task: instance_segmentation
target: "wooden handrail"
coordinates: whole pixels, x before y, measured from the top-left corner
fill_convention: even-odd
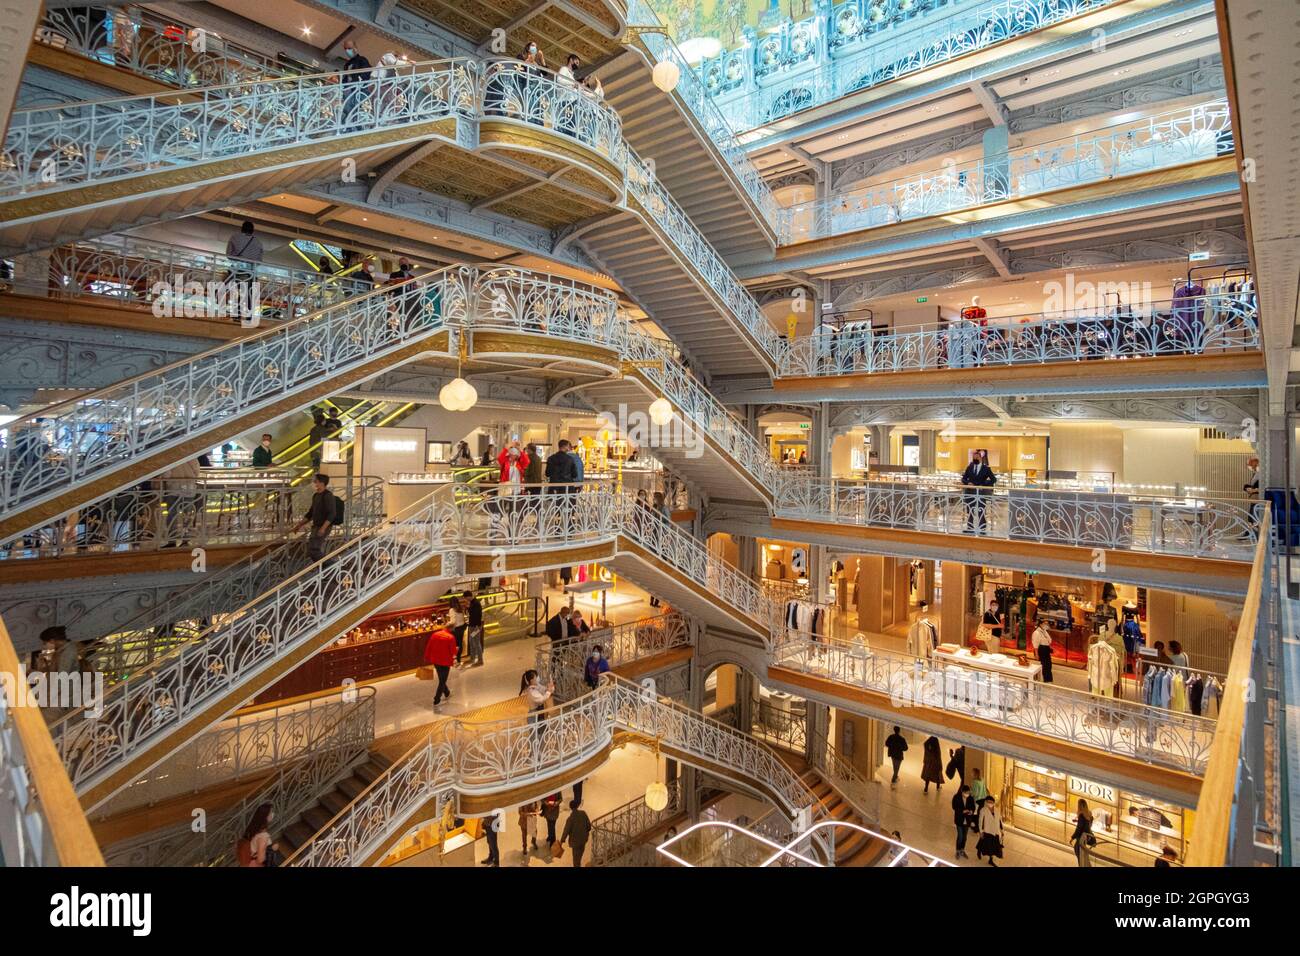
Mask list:
[[[35,790],[35,799],[45,820],[60,866],[101,867],[105,865],[97,842],[39,708],[15,703],[8,709],[20,739],[27,773]],[[25,686],[25,679],[16,650],[4,624],[0,618],[0,671],[11,676],[13,687]]]
[[[1263,502],[1260,509],[1259,534],[1242,614],[1237,628],[1221,699],[1217,723],[1196,809],[1195,830],[1185,861],[1186,866],[1220,867],[1226,864],[1231,832],[1239,763],[1242,748],[1248,702],[1246,689],[1251,678],[1257,626],[1262,601],[1266,599],[1264,573],[1267,552],[1271,542],[1271,519],[1269,503]]]

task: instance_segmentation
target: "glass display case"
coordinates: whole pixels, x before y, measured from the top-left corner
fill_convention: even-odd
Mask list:
[[[1191,812],[1163,802],[1118,790],[1110,785],[1016,760],[1013,765],[1012,794],[1013,809],[1007,820],[1015,828],[1067,846],[1077,822],[1078,799],[1085,799],[1093,815],[1092,833],[1098,842],[1092,851],[1107,860],[1130,866],[1149,867],[1165,846],[1174,849],[1180,862],[1185,851],[1187,829]]]

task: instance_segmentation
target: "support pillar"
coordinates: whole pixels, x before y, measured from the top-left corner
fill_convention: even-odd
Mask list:
[[[983,185],[985,202],[1001,200],[1007,196],[1009,183],[1009,127],[1005,124],[992,127],[983,134],[984,181]]]
[[[805,704],[806,709],[805,720],[805,757],[812,766],[823,766],[826,758],[826,745],[830,737],[830,709],[828,705],[808,699]]]
[[[967,612],[968,596],[973,575],[979,569],[957,562],[943,562],[942,569],[944,584],[944,598],[940,611],[940,640],[944,643],[951,643],[964,646],[967,642],[968,631],[967,624]]]
[[[59,280],[51,274],[51,253],[47,250],[18,255],[14,256],[13,284],[15,292],[43,298],[49,296],[51,287]]]
[[[832,473],[832,440],[828,425],[830,414],[829,404],[824,402],[816,406],[813,412],[809,441],[810,445],[809,462],[816,469],[815,474],[820,477],[829,477]]]
[[[937,470],[936,461],[936,431],[932,429],[922,429],[917,431],[919,448],[919,468],[921,474],[931,474]]]
[[[892,464],[892,454],[890,444],[890,437],[892,430],[892,426],[886,425],[876,425],[871,427],[872,439],[872,450],[876,455],[876,463],[882,465]]]

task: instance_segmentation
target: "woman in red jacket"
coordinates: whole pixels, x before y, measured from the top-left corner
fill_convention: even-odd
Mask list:
[[[433,703],[436,708],[444,697],[450,698],[451,693],[447,685],[447,679],[451,668],[454,664],[457,654],[456,640],[451,631],[445,628],[439,628],[433,632],[426,645],[424,655],[425,661],[433,666],[438,676],[438,683]]]
[[[517,489],[522,485],[524,474],[529,464],[530,459],[526,451],[521,450],[518,441],[514,442],[498,456],[498,462],[500,466],[500,482],[503,487],[509,485],[514,489],[511,493],[517,493]]]

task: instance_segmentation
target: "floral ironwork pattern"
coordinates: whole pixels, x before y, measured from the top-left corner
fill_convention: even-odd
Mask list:
[[[841,640],[813,640],[795,636],[781,641],[772,652],[772,666],[824,677],[836,683],[890,695],[891,701],[953,711],[1046,737],[1196,774],[1203,772],[1215,730],[1215,720],[975,669],[889,652],[873,650]]]

